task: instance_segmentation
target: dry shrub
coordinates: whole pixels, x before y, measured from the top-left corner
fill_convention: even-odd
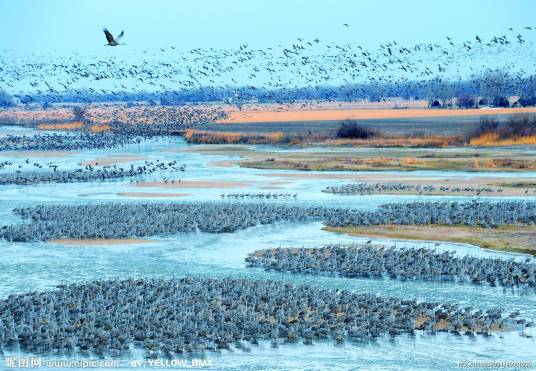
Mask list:
[[[468,137],[468,141],[470,145],[481,146],[499,146],[522,145],[529,145],[536,144],[536,117],[523,114],[510,116],[505,124],[498,123],[494,118],[485,117],[481,117],[480,124]]]
[[[379,134],[374,130],[370,128],[359,125],[356,121],[352,120],[344,120],[338,129],[336,134],[338,138],[366,139],[378,136]]]

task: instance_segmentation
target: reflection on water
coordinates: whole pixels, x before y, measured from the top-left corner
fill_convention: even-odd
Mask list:
[[[247,268],[244,262],[246,255],[258,249],[297,246],[311,247],[329,243],[361,242],[365,240],[323,231],[321,222],[308,223],[283,223],[256,227],[234,233],[224,234],[193,233],[154,237],[152,244],[95,246],[65,246],[41,242],[31,243],[0,243],[0,297],[27,291],[51,289],[60,283],[109,278],[142,277],[177,277],[188,275],[219,277],[235,276],[314,284],[326,288],[343,288],[357,291],[453,303],[484,309],[499,306],[507,312],[517,310],[528,320],[536,319],[536,295],[535,291],[523,292],[458,283],[410,281],[383,279],[352,279],[337,277],[297,275]],[[215,369],[316,369],[333,370],[358,368],[397,369],[453,369],[459,360],[534,360],[536,353],[535,340],[516,333],[487,338],[417,333],[414,337],[404,336],[394,339],[382,338],[372,342],[337,346],[330,342],[313,345],[284,345],[274,350],[268,343],[252,348],[250,353],[239,350],[205,355],[213,360]],[[226,156],[206,156],[188,152],[165,152],[167,148],[185,146],[181,140],[175,138],[124,147],[112,154],[134,154],[154,160],[178,161],[187,165],[187,172],[175,175],[184,179],[250,181],[254,183],[244,188],[230,189],[188,189],[189,196],[175,200],[219,200],[221,192],[278,192],[264,188],[278,178],[263,176],[259,169],[219,168],[208,166],[209,161],[230,158]],[[102,183],[45,184],[34,186],[0,186],[0,224],[19,222],[11,213],[11,208],[50,202],[76,203],[113,201],[136,202],[141,200],[118,196],[119,192],[170,192],[170,188],[136,188],[128,180]],[[298,192],[298,200],[272,200],[267,202],[365,208],[372,208],[382,203],[400,200],[423,199],[429,200],[439,198],[431,196],[362,196],[342,197],[320,192],[334,181],[319,179],[298,179],[279,185],[281,192]],[[378,239],[373,241],[391,245],[456,250],[458,254],[516,257],[516,255],[483,250],[467,245],[443,243],[437,246],[430,242],[392,241]],[[41,161],[55,161],[66,167],[108,155],[105,150],[92,150],[57,159],[35,159]],[[0,156],[0,160],[24,161],[24,159]],[[143,180],[158,180],[163,176],[154,174]],[[516,177],[534,175],[516,173]],[[429,177],[442,175],[426,172]],[[457,174],[470,177],[478,174]]]

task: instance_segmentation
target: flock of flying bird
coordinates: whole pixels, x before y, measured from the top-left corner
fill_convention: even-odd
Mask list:
[[[129,53],[126,48],[110,56],[21,56],[6,52],[0,55],[0,82],[23,102],[32,103],[32,94],[45,95],[73,94],[79,102],[89,102],[89,95],[100,94],[120,95],[124,93],[145,91],[162,92],[200,89],[207,95],[217,89],[229,89],[234,92],[227,100],[231,103],[240,101],[243,90],[267,89],[280,90],[296,88],[320,89],[325,86],[348,86],[365,82],[370,84],[397,83],[416,81],[463,79],[471,75],[498,69],[511,73],[514,85],[517,78],[525,77],[535,70],[534,48],[532,40],[536,27],[527,26],[518,31],[510,29],[502,35],[496,35],[486,38],[476,35],[473,40],[457,41],[450,37],[445,38],[446,43],[421,43],[413,45],[403,45],[396,41],[390,41],[371,49],[354,43],[326,43],[317,38],[309,40],[300,37],[290,45],[280,45],[257,50],[244,43],[235,49],[207,49],[197,48],[184,52],[174,46],[145,50],[141,53]],[[108,30],[104,29],[108,46],[119,46],[123,31],[115,39]]]

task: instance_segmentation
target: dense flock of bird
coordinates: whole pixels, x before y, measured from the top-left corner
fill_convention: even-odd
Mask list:
[[[18,151],[37,150],[58,151],[88,149],[103,149],[119,147],[129,144],[138,144],[148,139],[153,139],[165,135],[171,135],[187,128],[203,125],[224,117],[224,112],[212,108],[180,107],[142,107],[134,109],[126,109],[119,106],[115,106],[102,110],[98,110],[96,114],[90,110],[84,114],[84,120],[91,123],[103,123],[107,125],[109,131],[96,133],[91,131],[91,125],[88,125],[73,133],[39,133],[28,135],[9,135],[0,136],[0,151]]]
[[[529,223],[536,223],[536,202],[520,201],[479,201],[465,202],[440,201],[434,202],[390,203],[381,205],[375,210],[370,211],[353,209],[310,206],[290,206],[283,204],[228,202],[140,203],[110,203],[67,205],[41,205],[23,208],[17,208],[13,211],[29,222],[0,226],[0,238],[10,241],[43,241],[62,238],[84,239],[89,238],[114,238],[143,237],[181,232],[193,232],[197,231],[213,233],[233,232],[257,225],[261,225],[279,222],[322,221],[331,226],[354,226],[392,224],[436,224],[496,227],[506,224]]]
[[[15,165],[10,161],[4,161],[0,163],[0,170],[6,169],[9,165],[16,166],[17,170],[14,172],[0,172],[0,185],[12,184],[21,185],[32,185],[44,183],[63,183],[82,182],[103,181],[117,179],[133,178],[156,173],[169,172],[178,174],[185,171],[186,164],[179,165],[176,160],[167,162],[158,159],[154,161],[146,160],[141,164],[123,167],[115,164],[98,167],[98,160],[95,165],[88,164],[82,167],[74,169],[59,170],[57,164],[51,162],[44,164],[35,161],[31,166],[36,170],[26,170],[22,164]],[[25,164],[30,165],[30,160],[26,159]],[[165,182],[169,181],[166,177]]]
[[[238,279],[183,278],[179,279],[134,279],[91,282],[59,286],[57,290],[13,295],[0,301],[0,350],[18,349],[28,352],[62,355],[73,354],[107,356],[124,354],[135,348],[144,349],[148,356],[165,358],[189,353],[200,354],[206,351],[236,348],[245,350],[263,340],[270,341],[273,346],[301,341],[305,344],[326,340],[340,343],[346,341],[365,341],[382,336],[394,337],[401,334],[413,334],[418,328],[432,334],[438,331],[449,331],[454,333],[491,335],[498,332],[525,328],[533,324],[517,318],[517,312],[504,316],[499,308],[476,311],[470,307],[379,296],[372,294],[360,294],[344,290],[328,290],[309,285],[296,285],[285,282]]]
[[[488,194],[496,192],[503,192],[502,188],[495,189],[488,187],[473,187],[467,186],[463,187],[459,186],[454,187],[429,185],[418,185],[399,183],[348,183],[339,185],[326,187],[322,192],[344,195],[365,195],[398,192],[410,192],[420,194],[433,194],[450,192],[451,193],[474,193],[475,195]]]
[[[246,258],[246,262],[253,267],[262,267],[270,270],[287,271],[294,273],[317,274],[335,274],[346,277],[380,278],[385,277],[402,280],[413,280],[470,281],[476,284],[487,283],[491,286],[530,288],[536,288],[536,264],[529,257],[523,262],[510,259],[474,257],[469,255],[457,256],[454,251],[439,252],[428,248],[403,248],[354,244],[349,246],[337,245],[330,245],[318,248],[283,248],[269,249],[256,251]]]
[[[90,133],[74,133],[70,134],[48,133],[40,133],[32,135],[8,135],[0,137],[0,155],[2,151],[34,151],[65,151],[85,149],[100,149],[113,148],[135,143],[141,143],[142,138],[128,134],[106,133],[100,133],[96,134]]]
[[[369,211],[344,209],[330,214],[326,220],[327,225],[339,227],[344,226],[356,226],[389,224],[400,225],[426,225],[433,224],[478,226],[492,228],[507,224],[536,224],[536,202],[530,201],[499,201],[495,202],[486,200],[479,201],[474,200],[467,202],[444,201],[426,202],[392,203],[381,204],[376,210]]]
[[[536,27],[527,26],[520,29],[510,29],[499,35],[476,35],[470,40],[456,40],[452,37],[446,37],[443,42],[430,42],[408,45],[392,40],[375,47],[367,47],[354,43],[329,42],[315,38],[309,40],[299,37],[289,45],[279,45],[260,49],[243,44],[233,49],[196,48],[186,51],[173,45],[140,52],[130,52],[127,47],[112,49],[113,54],[105,56],[85,55],[19,55],[11,51],[0,52],[0,84],[10,90],[24,103],[33,103],[33,94],[44,95],[72,94],[77,101],[90,102],[95,93],[119,97],[122,93],[147,91],[158,92],[186,91],[193,89],[202,89],[205,96],[215,95],[218,90],[225,89],[233,92],[227,99],[230,104],[240,102],[242,96],[263,88],[279,90],[302,86],[313,94],[323,86],[355,86],[355,91],[340,89],[341,96],[359,93],[358,83],[365,82],[380,85],[386,83],[401,84],[408,81],[440,81],[453,78],[466,79],[473,74],[500,69],[512,75],[511,83],[535,70],[534,39]]]
[[[186,203],[116,203],[65,205],[43,205],[27,208],[13,209],[16,213],[29,220],[29,223],[1,226],[0,237],[9,241],[42,241],[61,238],[126,238],[136,236],[141,237],[182,232],[197,232],[221,233],[238,231],[249,227],[283,221],[323,220],[331,210],[320,207],[294,207],[281,204],[253,203],[203,202]]]
[[[118,133],[136,134],[142,136],[148,136],[173,134],[178,131],[193,127],[197,127],[226,117],[226,113],[219,108],[206,105],[201,107],[193,105],[170,106],[138,104],[134,106],[130,107],[123,104],[115,104],[102,107],[96,106],[94,109],[87,105],[83,110],[82,117],[85,121],[110,125],[111,132]]]

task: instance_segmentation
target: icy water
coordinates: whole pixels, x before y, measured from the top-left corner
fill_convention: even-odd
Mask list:
[[[216,277],[243,277],[271,279],[313,284],[326,288],[338,288],[432,301],[455,303],[481,309],[500,306],[507,312],[518,310],[523,318],[533,320],[536,316],[536,291],[523,292],[455,283],[342,278],[322,276],[294,275],[247,268],[244,262],[246,255],[261,248],[300,246],[310,247],[330,243],[362,242],[366,240],[323,231],[321,222],[283,223],[255,227],[234,233],[219,234],[191,233],[149,238],[150,243],[100,246],[66,246],[49,243],[0,243],[0,298],[20,292],[53,289],[57,284],[107,278],[148,277],[178,277],[189,275]],[[213,162],[232,158],[228,156],[205,155],[174,150],[188,147],[179,137],[124,147],[118,150],[99,150],[79,151],[67,157],[30,158],[30,162],[56,162],[63,168],[72,168],[81,163],[112,155],[118,156],[135,155],[144,158],[134,163],[158,159],[186,164],[186,172],[178,174],[154,174],[142,180],[172,179],[240,182],[241,187],[228,189],[204,188],[138,187],[128,180],[89,183],[51,184],[32,186],[0,186],[0,224],[18,222],[11,212],[12,207],[29,206],[39,203],[81,203],[114,201],[131,202],[164,201],[168,202],[221,200],[220,193],[239,192],[269,192],[298,193],[297,199],[263,201],[297,204],[363,208],[373,208],[384,202],[420,199],[447,199],[434,196],[340,196],[320,192],[328,185],[347,182],[343,180],[295,179],[267,176],[272,173],[284,174],[284,171],[266,171],[233,167],[214,167]],[[448,334],[430,335],[418,332],[415,336],[402,336],[395,339],[381,338],[373,342],[336,344],[327,341],[313,345],[282,345],[275,350],[268,343],[250,347],[250,351],[236,350],[204,355],[211,365],[208,369],[283,370],[309,369],[322,370],[370,369],[456,369],[459,361],[536,361],[535,333],[509,333],[485,338],[480,336],[471,337]],[[375,239],[374,242],[391,245],[455,250],[459,254],[521,258],[526,256],[488,251],[467,245],[429,242],[398,241]],[[128,197],[120,194],[132,192],[155,193],[188,193],[186,197]],[[141,353],[133,352],[128,358],[119,358],[121,366],[129,367],[131,359],[144,360],[146,368],[151,368]],[[13,157],[0,153],[0,162],[8,160],[30,169],[23,157]],[[514,177],[534,176],[534,173],[500,173],[493,176]],[[435,172],[413,172],[433,178],[446,176]],[[481,175],[475,173],[448,173],[469,178]],[[392,172],[394,182],[409,174]],[[128,162],[118,166],[131,166]]]

